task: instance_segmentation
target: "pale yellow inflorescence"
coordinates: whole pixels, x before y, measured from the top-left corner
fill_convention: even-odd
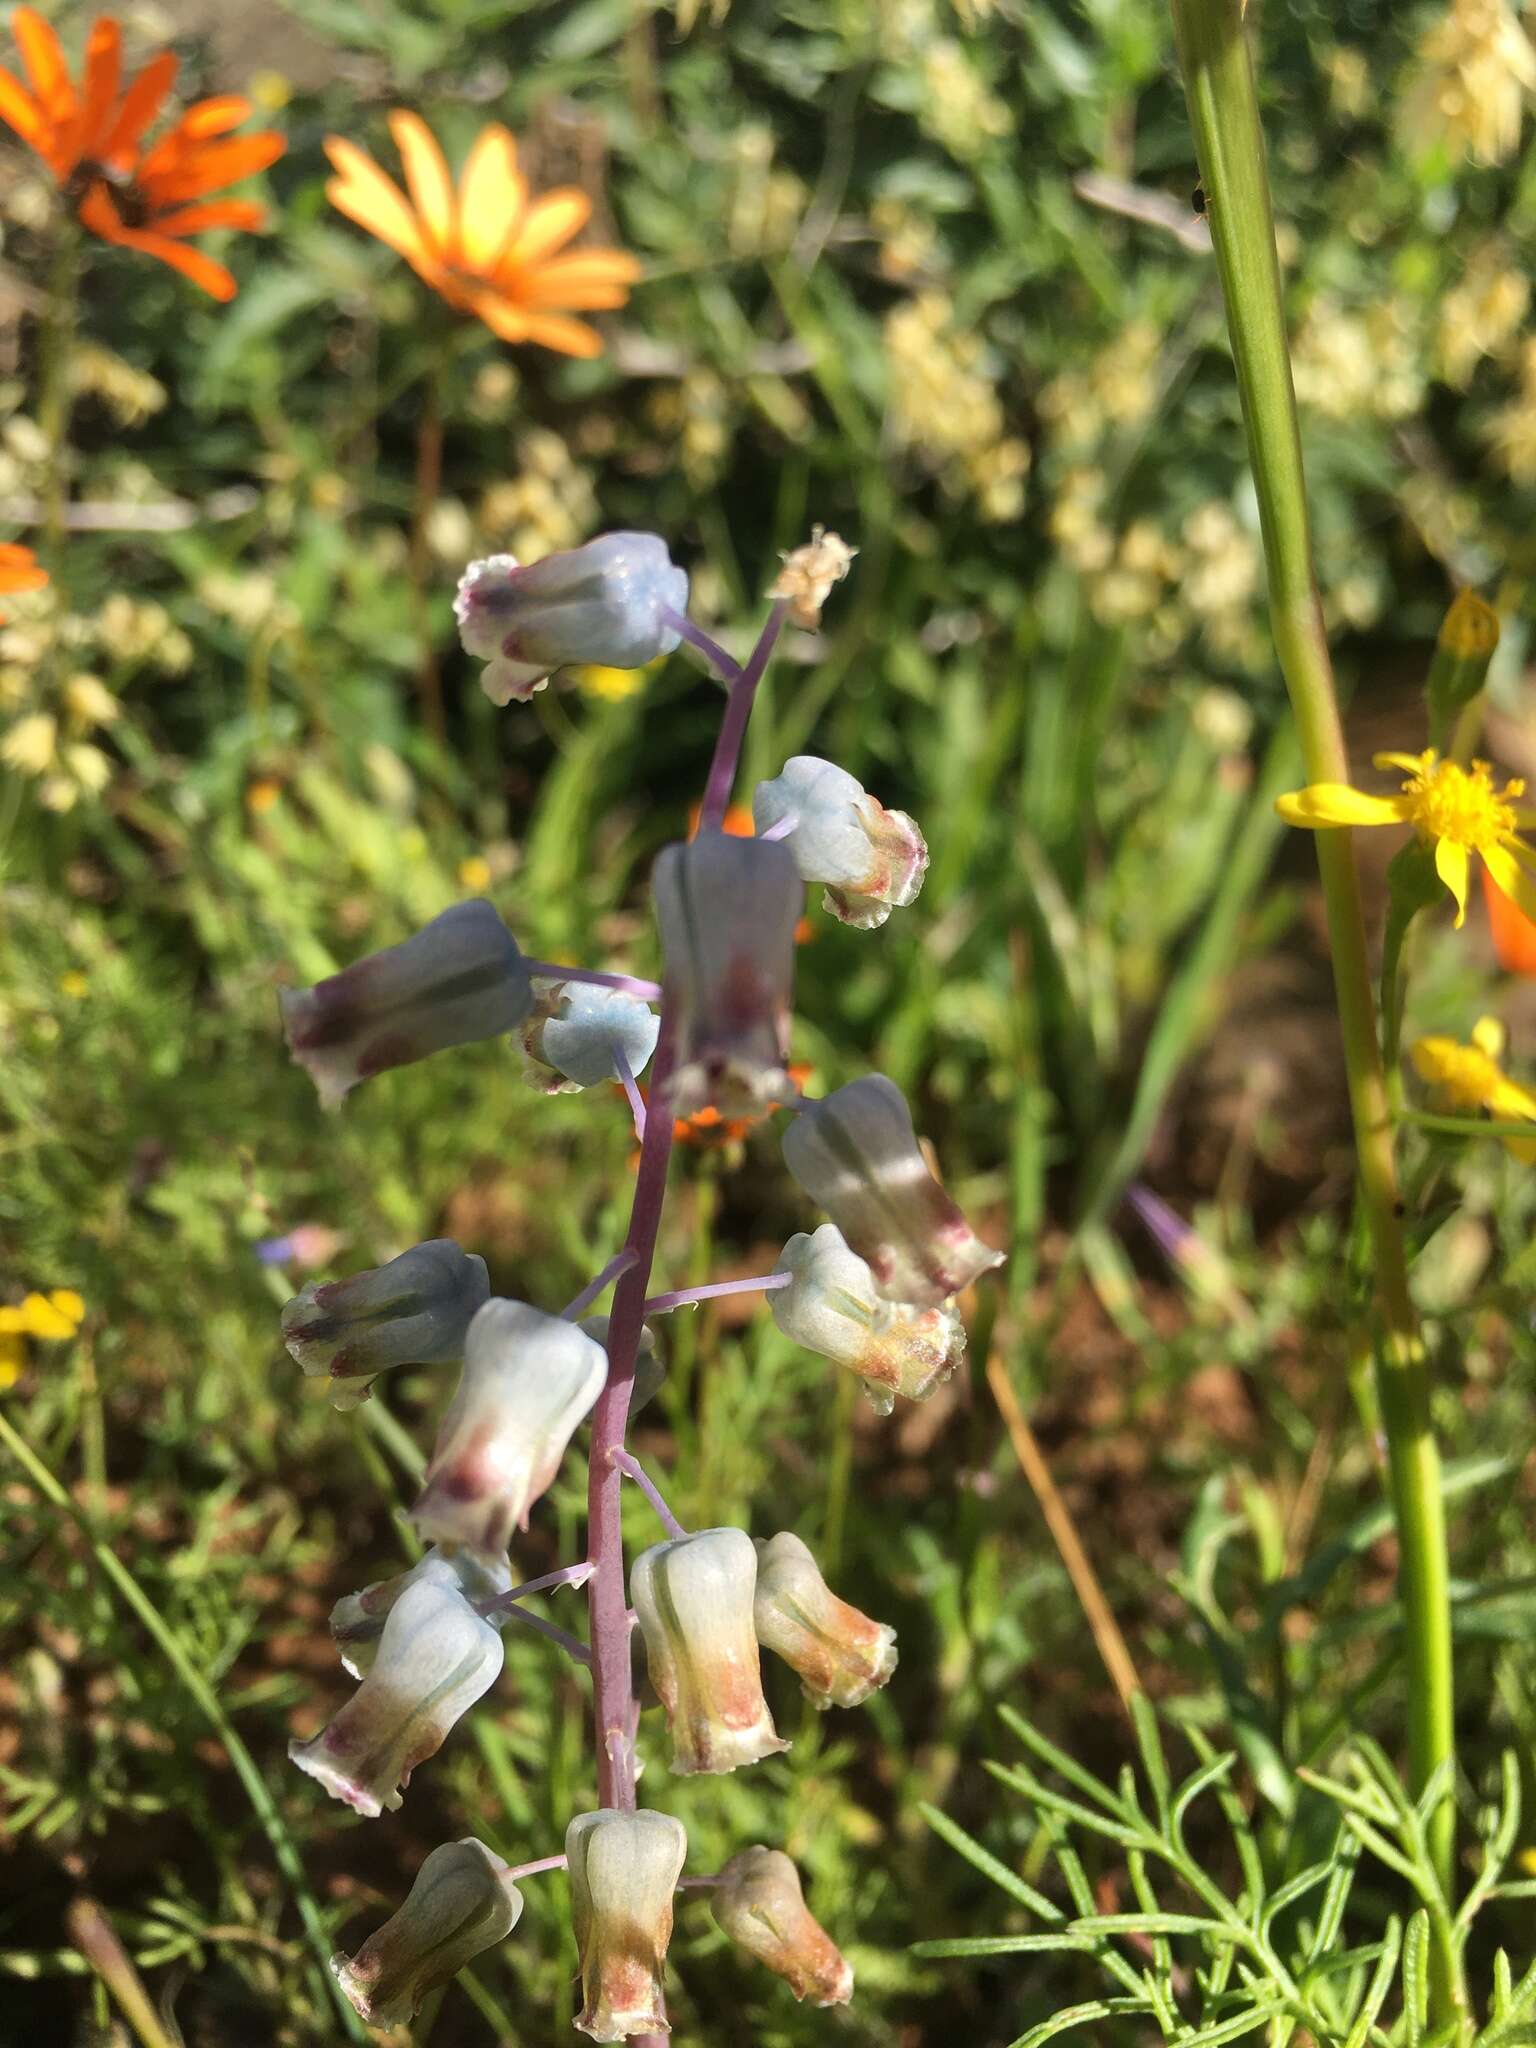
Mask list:
[[[980,336],[955,328],[951,301],[939,291],[925,291],[892,310],[885,319],[884,336],[890,383],[890,425],[898,441],[923,455],[951,496],[972,496],[986,519],[1001,522],[1016,518],[1022,510],[1031,458],[1026,441],[1007,432],[1004,412]]]
[[[1469,156],[1491,164],[1508,160],[1519,146],[1526,102],[1536,87],[1536,52],[1508,0],[1455,0],[1425,34],[1416,51],[1416,69],[1400,106],[1399,128],[1406,146],[1417,154],[1440,146],[1454,162]]]

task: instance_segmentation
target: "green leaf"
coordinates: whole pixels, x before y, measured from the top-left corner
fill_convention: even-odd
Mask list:
[[[1142,1997],[1128,1997],[1119,1999],[1104,1999],[1061,2010],[1010,2043],[1008,2048],[1035,2048],[1074,2027],[1122,2013],[1146,2012],[1152,2009],[1149,2001]]]
[[[1223,1922],[1196,1915],[1171,1912],[1125,1912],[1099,1915],[1070,1923],[1071,1931],[1086,1933],[1097,1931],[1107,1936],[1121,1934],[1172,1935],[1197,1935],[1213,1941],[1228,1942],[1242,1938],[1243,1932]]]
[[[919,1802],[918,1810],[931,1829],[993,1883],[1038,1916],[1049,1921],[1061,1921],[1066,1917],[1057,1905],[1035,1889],[992,1854],[942,1811],[925,1802]]]
[[[1427,1910],[1420,1908],[1410,1919],[1404,1936],[1401,1973],[1404,2038],[1403,2048],[1420,2048],[1428,2009],[1428,1965],[1430,1942],[1430,1925]]]
[[[1401,1922],[1394,1916],[1389,1922],[1379,1962],[1360,2009],[1344,2043],[1344,2048],[1365,2048],[1372,2028],[1392,1987],[1401,1946]]]
[[[913,1944],[910,1953],[933,1959],[1063,1951],[1093,1955],[1102,1944],[1089,1936],[1062,1932],[1058,1933],[1009,1936],[938,1939]]]

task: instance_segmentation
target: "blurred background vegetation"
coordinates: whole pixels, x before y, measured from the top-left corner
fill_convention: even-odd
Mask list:
[[[515,1861],[545,1853],[592,1794],[582,1687],[543,1642],[509,1636],[507,1679],[385,1822],[354,1822],[283,1761],[346,1691],[324,1627],[330,1605],[402,1555],[397,1511],[446,1390],[423,1372],[346,1418],[300,1381],[277,1338],[277,1308],[310,1272],[351,1271],[443,1233],[487,1257],[497,1289],[557,1305],[610,1255],[627,1214],[631,1142],[620,1101],[536,1097],[505,1048],[483,1047],[378,1080],[327,1121],[280,1045],[274,991],[395,940],[460,896],[490,894],[530,953],[651,971],[645,870],[696,799],[717,705],[685,655],[638,676],[566,674],[527,708],[494,712],[454,642],[450,594],[472,554],[536,555],[627,524],[668,536],[711,631],[742,645],[777,557],[821,519],[861,549],[820,636],[791,637],[753,720],[749,774],[814,748],[923,823],[934,863],[918,907],[872,939],[815,917],[801,955],[796,1050],[828,1087],[874,1064],[911,1091],[957,1195],[1012,1259],[976,1316],[972,1378],[882,1424],[748,1302],[671,1319],[668,1386],[639,1429],[685,1520],[796,1527],[842,1591],[901,1632],[900,1672],[862,1713],[819,1719],[782,1692],[791,1754],[742,1778],[656,1786],[707,1870],[745,1841],[783,1842],[860,1980],[848,2015],[816,2016],[731,1954],[699,1905],[680,1912],[672,2004],[678,2038],[889,2043],[1004,2042],[1084,1990],[1070,1957],[943,1965],[907,1954],[915,1939],[1007,1927],[1010,1905],[922,1822],[931,1801],[1028,1874],[1045,1852],[1028,1812],[999,1809],[981,1759],[1009,1750],[1000,1703],[1114,1771],[1126,1729],[981,1374],[994,1350],[1026,1403],[1152,1691],[1176,1719],[1237,1733],[1278,1863],[1307,1835],[1281,1784],[1356,1717],[1400,1725],[1390,1542],[1352,1382],[1347,1123],[1307,846],[1282,849],[1268,799],[1296,778],[1263,611],[1255,514],[1167,24],[1156,0],[747,0],[669,10],[638,0],[193,0],[124,10],[130,50],[177,49],[184,96],[241,89],[290,143],[266,180],[272,228],[229,248],[240,294],[222,307],[132,251],[91,248],[73,360],[69,538],[48,591],[8,600],[0,640],[0,1296],[75,1289],[86,1313],[73,1339],[12,1340],[2,1410],[69,1492],[63,1510],[14,1467],[0,1475],[1,1962],[16,2039],[109,2040],[109,2005],[64,1929],[76,1890],[99,1899],[189,2045],[334,2040],[299,1911],[352,1938],[390,1911],[433,1842],[474,1829]],[[1325,599],[1360,745],[1422,746],[1426,649],[1455,586],[1480,584],[1505,617],[1488,732],[1507,769],[1536,770],[1525,661],[1536,473],[1536,155],[1523,141],[1536,57],[1504,7],[1254,1]],[[1506,1741],[1533,1759],[1530,1174],[1489,1146],[1423,1153],[1420,1289],[1443,1353],[1471,1798]],[[343,133],[393,165],[384,113],[418,107],[455,161],[489,118],[515,128],[533,184],[579,183],[646,275],[590,363],[500,344],[327,206],[321,138]],[[0,532],[35,539],[55,465],[36,376],[56,195],[22,147],[0,149]],[[659,1284],[758,1270],[802,1219],[768,1138],[682,1155]],[[534,1881],[517,1935],[443,2000],[434,2045],[567,2037],[573,1957],[561,1879]],[[1424,946],[1410,1031],[1507,1016],[1518,1070],[1536,1012],[1473,929]],[[518,1555],[530,1575],[576,1554],[581,1502],[575,1461]],[[271,1796],[260,1813],[165,1643],[210,1680]],[[119,1558],[164,1625],[158,1640],[101,1570],[87,1531]],[[77,51],[90,10],[45,8]]]

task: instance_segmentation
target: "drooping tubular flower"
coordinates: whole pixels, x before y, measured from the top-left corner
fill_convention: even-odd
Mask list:
[[[626,252],[604,247],[566,248],[591,218],[592,201],[578,188],[559,188],[532,199],[518,167],[516,140],[498,123],[484,128],[469,153],[456,191],[440,146],[418,115],[399,109],[389,116],[389,128],[403,165],[409,197],[355,143],[330,135],[323,145],[336,174],[326,188],[332,205],[399,254],[448,305],[478,317],[504,342],[532,344],[577,357],[596,357],[603,347],[598,330],[571,314],[620,308],[641,271],[638,261]]]
[[[683,1117],[709,1104],[725,1115],[757,1112],[792,1093],[786,1065],[793,985],[795,933],[803,902],[803,886],[791,854],[780,844],[710,832],[693,841],[664,848],[653,868],[653,895],[664,955],[666,999],[676,1020],[677,1046],[669,1107]]]
[[[637,669],[677,648],[680,639],[668,616],[686,611],[688,575],[672,563],[665,541],[651,534],[620,530],[522,566],[511,555],[496,555],[471,563],[460,580],[454,602],[462,646],[487,664],[480,685],[494,704],[528,700],[562,665],[597,662],[620,669]]]
[[[422,1862],[407,1898],[394,1915],[351,1956],[337,1952],[330,1966],[348,2000],[363,2019],[377,2028],[411,2021],[429,1991],[450,1981],[466,1964],[513,1932],[525,1903],[503,1860],[475,1838],[468,1838],[436,1847]]]
[[[1468,1044],[1445,1036],[1426,1037],[1413,1044],[1410,1055],[1416,1072],[1434,1091],[1447,1108],[1458,1111],[1483,1112],[1500,1121],[1530,1121],[1534,1128],[1532,1138],[1506,1137],[1503,1142],[1512,1156],[1525,1164],[1536,1163],[1536,1093],[1506,1076],[1500,1063],[1505,1048],[1505,1028],[1496,1018],[1483,1017],[1475,1024]]]
[[[788,1983],[798,2001],[808,1997],[821,2008],[849,2003],[854,1985],[853,1969],[806,1907],[797,1869],[788,1856],[759,1844],[739,1852],[725,1866],[711,1895],[712,1916],[727,1936]]]
[[[492,1558],[504,1553],[514,1528],[526,1527],[529,1508],[550,1486],[575,1429],[595,1403],[607,1379],[608,1360],[602,1347],[573,1323],[517,1301],[493,1299],[480,1310],[470,1325],[461,1380],[444,1418],[411,1519],[428,1541],[463,1545]]]
[[[286,140],[271,130],[234,138],[231,133],[252,113],[250,101],[231,93],[193,104],[157,142],[145,147],[144,138],[174,84],[179,61],[173,52],[158,53],[123,89],[120,26],[111,16],[98,17],[89,33],[80,85],[72,79],[55,31],[33,8],[21,6],[12,16],[13,30],[31,86],[0,70],[0,118],[41,157],[90,233],[161,260],[222,302],[235,295],[236,282],[228,270],[182,239],[215,228],[254,230],[264,225],[264,208],[248,200],[209,197],[267,167],[285,152]]]
[[[790,1747],[778,1736],[763,1693],[753,1609],[758,1564],[751,1538],[739,1528],[710,1528],[664,1542],[641,1553],[631,1567],[630,1594],[645,1642],[650,1680],[666,1712],[673,1743],[672,1769],[679,1774],[726,1773]]]
[[[38,565],[33,550],[18,543],[0,543],[0,596],[34,590],[45,586],[49,579],[46,571]],[[0,610],[0,622],[4,621],[5,613]]]
[[[919,893],[929,858],[922,832],[907,814],[887,810],[844,770],[816,756],[792,756],[777,778],[757,784],[751,803],[758,834],[785,823],[790,828],[779,835],[795,861],[802,880],[826,884],[822,906],[840,921],[861,930],[883,926],[892,908],[909,906]]]
[[[575,1938],[578,1946],[583,2004],[575,2025],[597,2042],[617,2042],[639,2033],[668,2032],[662,1974],[673,1925],[673,1896],[687,1853],[686,1830],[677,1819],[644,1808],[630,1812],[604,1809],[575,1816],[568,1825],[566,1841]]]
[[[279,999],[289,1048],[314,1079],[324,1107],[334,1107],[358,1081],[448,1048],[510,1033],[524,1021],[533,1004],[533,984],[514,939],[489,901],[476,899],[454,904],[405,942],[368,956],[309,989],[280,991]]]
[[[382,1266],[323,1284],[310,1283],[283,1307],[281,1319],[285,1345],[307,1377],[329,1377],[334,1406],[347,1410],[370,1397],[373,1380],[380,1371],[406,1365],[444,1365],[462,1362],[469,1323],[490,1296],[486,1263],[447,1238],[417,1245]]]
[[[835,1225],[826,1223],[810,1234],[798,1233],[788,1241],[775,1264],[792,1275],[789,1284],[769,1292],[769,1309],[778,1328],[793,1341],[855,1372],[877,1413],[890,1414],[896,1396],[918,1401],[929,1398],[957,1369],[966,1356],[967,1336],[959,1314],[950,1304],[921,1308],[884,1298],[866,1261],[852,1251]]]
[[[511,1590],[514,1578],[508,1557],[486,1558],[462,1548],[446,1550],[434,1544],[411,1568],[340,1599],[333,1608],[330,1618],[331,1635],[345,1669],[354,1677],[362,1680],[373,1667],[385,1625],[402,1595],[424,1581],[449,1588],[475,1607]]]
[[[760,1645],[783,1658],[801,1678],[803,1691],[818,1709],[856,1706],[889,1681],[897,1666],[896,1633],[832,1594],[809,1547],[791,1532],[757,1542],[758,1572],[754,1604],[754,1624]]]
[[[398,1810],[413,1769],[436,1753],[459,1718],[494,1685],[503,1665],[503,1646],[499,1630],[478,1615],[458,1590],[430,1578],[406,1588],[389,1611],[370,1669],[351,1699],[314,1739],[289,1743],[289,1757],[333,1796],[367,1817]]]
[[[868,1264],[880,1293],[890,1300],[922,1307],[939,1307],[984,1272],[1002,1264],[1004,1256],[982,1242],[930,1172],[917,1142],[911,1115],[901,1091],[885,1076],[867,1075],[804,1107],[785,1132],[781,1147],[791,1174],[809,1196],[828,1212],[850,1247]]]
[[[1536,812],[1518,806],[1526,785],[1518,778],[1496,790],[1488,762],[1475,761],[1467,769],[1428,750],[1419,755],[1391,752],[1375,755],[1374,766],[1398,768],[1406,776],[1399,795],[1388,797],[1363,793],[1346,784],[1316,784],[1276,799],[1276,810],[1289,823],[1306,829],[1410,823],[1423,844],[1433,848],[1437,873],[1456,902],[1456,928],[1464,923],[1471,859],[1475,853],[1498,886],[1528,916],[1536,918],[1536,852],[1519,837],[1520,830],[1536,824]]]
[[[619,990],[568,981],[541,989],[520,1038],[529,1063],[528,1080],[547,1094],[571,1092],[615,1080],[615,1050],[622,1054],[631,1076],[638,1077],[648,1064],[657,1042],[660,1020],[648,1004]]]

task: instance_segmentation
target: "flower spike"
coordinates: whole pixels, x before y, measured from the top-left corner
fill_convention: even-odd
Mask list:
[[[458,1719],[494,1685],[503,1665],[503,1646],[499,1630],[480,1617],[455,1588],[424,1579],[405,1590],[395,1602],[384,1625],[371,1668],[352,1698],[316,1738],[289,1744],[289,1757],[333,1796],[369,1818],[398,1809],[414,1768],[437,1752]]]
[[[913,820],[904,813],[887,810],[852,777],[832,762],[806,755],[791,757],[777,778],[757,784],[751,808],[759,835],[788,823],[782,837],[804,881],[827,884],[822,905],[839,921],[859,929],[874,929],[884,924],[892,908],[909,906],[919,893],[929,860],[926,842]]]
[[[831,1593],[807,1544],[788,1531],[757,1543],[758,1574],[753,1613],[756,1632],[762,1646],[783,1658],[800,1676],[804,1693],[818,1709],[857,1706],[888,1682],[896,1667],[895,1630],[874,1621]]]
[[[503,1860],[475,1838],[468,1838],[436,1847],[421,1863],[407,1898],[393,1916],[350,1957],[340,1952],[331,1958],[331,1969],[351,2005],[368,2024],[380,2028],[408,2022],[415,2016],[428,1992],[452,1979],[470,1960],[505,1939],[517,1925],[525,1903]]]
[[[598,2042],[616,2042],[644,2032],[669,2033],[662,1978],[673,1922],[673,1895],[688,1849],[683,1823],[650,1809],[627,1812],[606,1809],[575,1816],[568,1826],[566,1841],[575,1935],[579,1952],[583,2005],[575,2026]]]
[[[740,1851],[724,1868],[710,1901],[713,1917],[727,1936],[788,1982],[797,2001],[808,1997],[821,2008],[850,2002],[854,1980],[851,1966],[806,1908],[798,1873],[790,1857],[760,1845]]]
[[[279,992],[284,1028],[291,1051],[315,1080],[323,1107],[334,1108],[359,1081],[452,1047],[505,1035],[516,1029],[533,1007],[533,986],[514,939],[489,901],[475,899],[452,906],[404,942],[366,957],[311,988]]]
[[[757,1112],[794,1094],[786,1065],[794,967],[794,938],[804,894],[793,858],[782,845],[709,832],[692,842],[665,848],[654,866],[653,891],[665,958],[664,986],[677,1023],[678,1043],[670,1106],[682,1118],[708,1105],[725,1115]]]
[[[880,1293],[888,1299],[924,1307],[940,1306],[985,1272],[1001,1264],[1005,1256],[983,1243],[930,1172],[917,1142],[910,1112],[901,1091],[884,1076],[867,1075],[806,1106],[785,1132],[781,1148],[791,1173],[809,1196],[827,1210],[850,1247],[867,1262]]]
[[[285,1345],[307,1377],[328,1377],[333,1405],[347,1410],[370,1397],[373,1380],[380,1371],[407,1365],[433,1366],[462,1362],[469,1323],[490,1295],[485,1261],[462,1250],[454,1240],[442,1239],[419,1244],[382,1266],[324,1284],[309,1283],[283,1307],[281,1318]]]
[[[678,1774],[726,1773],[790,1747],[777,1734],[763,1693],[753,1610],[757,1565],[752,1540],[738,1528],[714,1528],[666,1541],[641,1553],[631,1566],[630,1595],[645,1640],[650,1680],[666,1711],[673,1742],[672,1770]]]
[[[411,1518],[421,1535],[435,1542],[464,1545],[493,1558],[505,1552],[513,1528],[526,1527],[529,1508],[550,1486],[574,1431],[595,1403],[608,1375],[604,1349],[576,1325],[517,1301],[493,1299],[481,1309],[470,1326],[461,1381],[443,1420]]]

